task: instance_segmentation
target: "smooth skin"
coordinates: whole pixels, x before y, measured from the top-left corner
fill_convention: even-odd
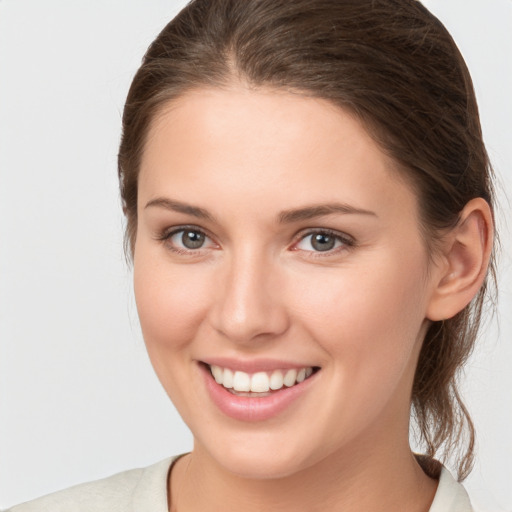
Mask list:
[[[135,295],[145,342],[158,378],[194,435],[194,452],[178,461],[170,477],[170,509],[178,512],[234,510],[255,511],[428,511],[438,484],[424,474],[411,453],[408,440],[411,389],[419,351],[430,321],[450,317],[463,308],[478,291],[485,274],[491,246],[492,220],[487,203],[479,198],[469,202],[458,226],[444,236],[440,254],[430,256],[418,220],[418,205],[415,193],[356,119],[326,101],[278,90],[250,88],[240,83],[229,88],[192,90],[166,106],[152,124],[141,163],[134,268]],[[321,368],[304,394],[277,416],[258,422],[238,421],[222,413],[207,394],[200,362],[218,356],[242,361],[272,359]],[[182,228],[193,233],[196,245],[184,241]],[[317,235],[330,237],[331,245],[313,243]]]

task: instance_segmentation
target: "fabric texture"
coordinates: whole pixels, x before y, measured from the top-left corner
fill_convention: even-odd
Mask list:
[[[167,482],[169,471],[173,463],[180,457],[171,457],[146,468],[129,470],[98,481],[78,485],[8,509],[6,512],[168,512],[167,487]],[[437,491],[429,512],[473,512],[469,498],[463,486],[455,480],[447,468],[442,468]]]

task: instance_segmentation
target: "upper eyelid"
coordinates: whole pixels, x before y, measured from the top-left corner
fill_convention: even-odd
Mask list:
[[[355,243],[355,239],[350,235],[344,232],[329,228],[307,228],[300,231],[295,235],[294,239],[294,243],[301,240],[306,237],[314,234],[323,233],[331,235],[348,242]]]
[[[168,238],[175,234],[186,230],[195,231],[203,234],[207,237],[212,240],[214,239],[208,230],[195,225],[189,225],[185,224],[183,225],[179,225],[170,227],[162,230],[160,234],[160,238]]]

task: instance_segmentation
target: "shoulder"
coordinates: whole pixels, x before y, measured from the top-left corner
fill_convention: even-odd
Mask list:
[[[136,511],[167,512],[167,476],[170,468],[176,457],[166,459],[146,468],[133,469],[96,481],[78,485],[11,508],[7,512],[121,512]]]
[[[468,495],[462,484],[456,481],[449,471],[443,467],[441,472],[437,491],[429,512],[474,512]]]

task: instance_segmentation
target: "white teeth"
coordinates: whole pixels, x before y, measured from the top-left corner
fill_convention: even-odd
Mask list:
[[[230,389],[233,388],[234,384],[234,377],[233,372],[229,369],[225,368],[223,372],[223,380],[222,385],[226,388]]]
[[[255,392],[269,392],[269,379],[268,375],[264,372],[259,372],[254,374],[253,374],[251,378],[251,382],[250,391]]]
[[[251,380],[250,375],[244,372],[240,371],[235,371],[233,379],[233,387],[234,391],[247,392],[251,390]]]
[[[270,381],[270,389],[275,390],[281,389],[284,385],[282,372],[280,370],[276,370],[271,374]]]
[[[223,371],[220,367],[213,365],[211,367],[211,371],[213,376],[215,380],[218,384],[222,384],[224,379],[223,378]]]
[[[234,371],[230,369],[221,367],[211,364],[210,368],[212,375],[217,383],[228,389],[232,389],[237,392],[245,393],[249,392],[256,393],[267,393],[271,390],[276,391],[281,389],[285,386],[290,387],[305,380],[313,374],[313,367],[304,367],[299,369],[277,370],[272,371],[272,373],[263,371],[254,373],[252,375],[242,371]]]
[[[290,387],[294,385],[296,381],[297,375],[297,370],[293,369],[289,369],[291,370],[288,370],[284,377],[284,385],[288,387]]]

